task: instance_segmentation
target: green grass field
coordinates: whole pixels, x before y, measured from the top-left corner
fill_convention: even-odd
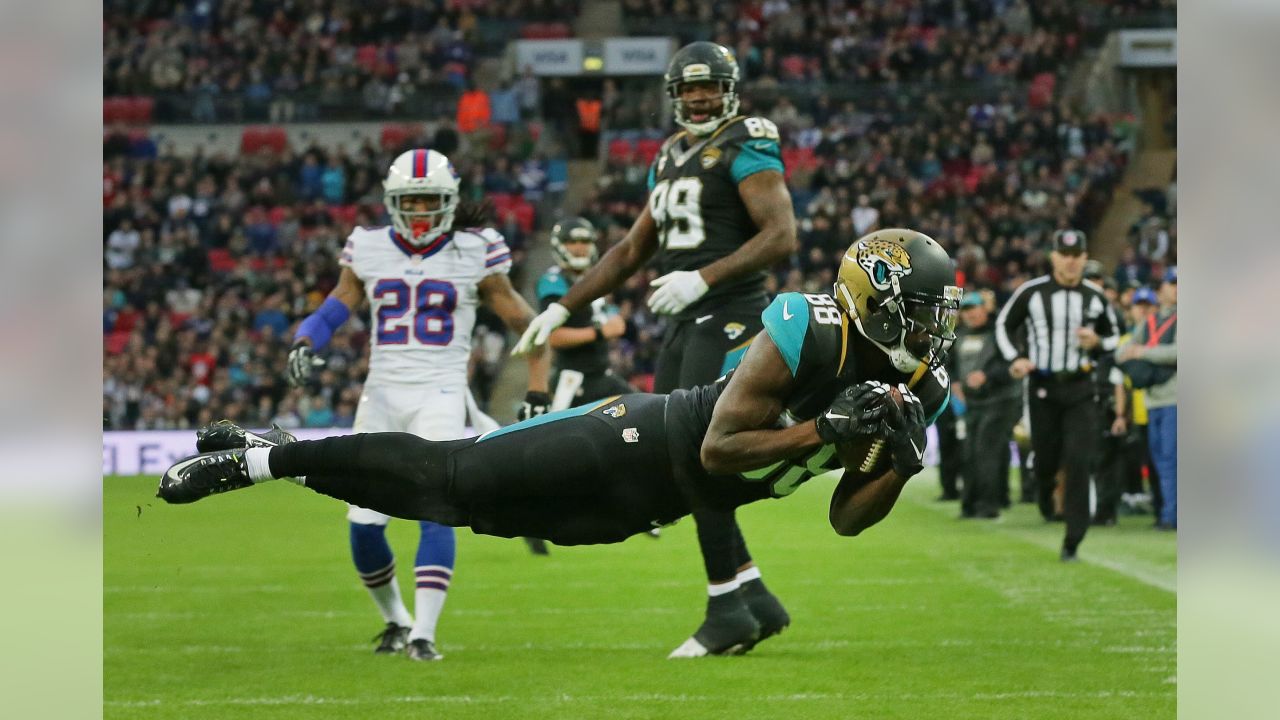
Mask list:
[[[1045,526],[1030,506],[1019,506],[998,523],[959,522],[955,504],[934,503],[937,483],[930,472],[910,484],[891,517],[859,538],[839,538],[825,524],[831,481],[812,481],[791,498],[747,507],[739,516],[766,580],[793,614],[793,627],[745,657],[674,661],[664,659],[701,621],[705,587],[690,519],[666,531],[661,541],[639,536],[617,546],[554,549],[551,558],[532,558],[522,543],[460,533],[458,574],[440,627],[441,663],[413,663],[402,657],[374,657],[369,641],[382,625],[351,567],[342,504],[282,482],[214,498],[191,506],[170,507],[155,498],[152,478],[109,478],[104,481],[104,713],[107,718],[696,718],[1172,718],[1176,708],[1175,538],[1149,530],[1150,518],[1128,518],[1119,528],[1093,529],[1081,550],[1083,562],[1065,566],[1056,559],[1062,526]],[[398,521],[391,529],[403,579],[410,577],[416,526]]]

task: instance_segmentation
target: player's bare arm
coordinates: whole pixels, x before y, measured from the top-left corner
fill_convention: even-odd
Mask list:
[[[738,249],[725,257],[702,268],[700,272],[709,286],[714,286],[723,281],[745,274],[769,269],[795,252],[797,248],[797,231],[791,198],[782,173],[772,170],[765,170],[746,177],[738,186],[739,192],[749,214],[759,231]]]
[[[829,509],[829,522],[837,534],[844,536],[855,536],[885,518],[896,502],[907,481],[891,469],[875,474],[861,472],[858,466],[864,458],[858,453],[851,452],[854,444],[842,443],[838,447],[839,456],[846,469],[832,496]]]
[[[814,424],[807,421],[782,430],[774,427],[783,409],[784,401],[792,387],[793,377],[782,355],[766,333],[761,333],[755,338],[716,405],[711,422],[701,448],[701,462],[709,473],[725,474],[757,469],[778,461],[798,456],[823,444]]]
[[[829,509],[829,522],[839,535],[855,536],[884,519],[895,505],[906,482],[923,468],[924,431],[926,423],[920,399],[900,385],[906,404],[899,404],[892,400],[883,404],[886,410],[882,439],[874,442],[883,442],[881,460],[866,471],[861,470],[869,448],[866,442],[844,442],[837,445],[838,456],[846,470],[832,497]]]
[[[571,312],[587,305],[593,300],[617,289],[655,254],[658,248],[657,228],[647,207],[637,218],[625,237],[606,252],[600,260],[583,275],[558,302]]]
[[[482,302],[500,318],[509,329],[518,334],[523,333],[535,315],[534,311],[512,285],[508,276],[504,274],[491,274],[477,285]],[[528,389],[532,392],[548,393],[550,368],[550,359],[545,347],[536,347],[528,355],[529,376]]]

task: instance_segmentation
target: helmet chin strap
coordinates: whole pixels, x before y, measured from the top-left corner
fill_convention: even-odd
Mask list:
[[[853,320],[859,331],[865,338],[888,355],[892,365],[899,371],[906,373],[914,372],[923,362],[905,349],[903,344],[905,332],[900,333],[897,347],[891,347],[869,337],[863,330],[860,318],[854,317]]]

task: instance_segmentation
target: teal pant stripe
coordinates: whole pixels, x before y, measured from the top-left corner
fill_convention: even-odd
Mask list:
[[[614,396],[601,401],[567,409],[543,414],[487,433],[479,437],[476,442],[482,442],[489,439],[510,433],[573,417],[579,417],[614,401],[621,396]]]

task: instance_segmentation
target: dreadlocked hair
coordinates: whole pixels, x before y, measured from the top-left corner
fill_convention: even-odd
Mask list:
[[[491,200],[486,199],[479,202],[460,200],[455,211],[454,228],[486,227],[491,224],[493,213],[493,205]]]

